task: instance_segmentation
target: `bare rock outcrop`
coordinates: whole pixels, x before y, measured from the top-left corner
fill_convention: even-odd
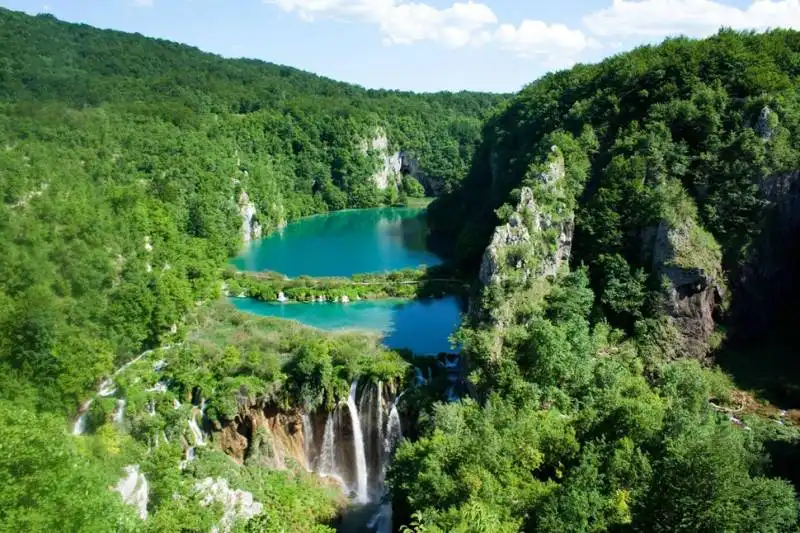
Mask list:
[[[283,412],[273,407],[261,405],[257,401],[240,406],[239,412],[231,423],[224,425],[219,436],[221,449],[239,463],[254,463],[274,469],[284,469],[289,467],[291,461],[305,469],[309,467],[305,447],[302,415],[298,412]]]
[[[714,313],[724,298],[725,292],[721,263],[721,251],[711,235],[704,230],[691,218],[675,225],[663,220],[658,226],[646,229],[643,233],[643,243],[646,253],[651,259],[651,271],[663,281],[665,312],[675,325],[679,335],[679,345],[676,354],[703,360],[709,350],[709,340],[715,330]]]
[[[263,229],[257,217],[257,210],[255,205],[251,200],[247,192],[242,190],[238,199],[238,203],[239,213],[242,219],[241,234],[244,243],[249,243],[251,240],[261,238]]]
[[[483,255],[479,275],[479,279],[484,286],[501,283],[514,276],[524,284],[528,279],[543,276],[552,277],[556,275],[562,264],[569,261],[574,231],[574,214],[543,209],[537,205],[533,190],[529,187],[522,187],[518,203],[506,224],[496,227],[490,243]],[[557,195],[565,176],[564,159],[553,146],[553,156],[546,162],[544,170],[536,175],[545,194]]]

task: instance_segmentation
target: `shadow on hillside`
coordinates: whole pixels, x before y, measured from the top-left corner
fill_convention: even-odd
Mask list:
[[[758,397],[766,400],[782,409],[800,409],[800,322],[797,322],[794,329],[783,327],[762,338],[730,343],[717,354],[716,361],[725,372],[731,375],[737,387],[756,393]]]

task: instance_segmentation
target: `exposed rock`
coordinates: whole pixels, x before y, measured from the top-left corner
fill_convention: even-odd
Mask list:
[[[400,152],[389,153],[389,140],[384,129],[379,127],[375,132],[375,137],[368,141],[362,142],[362,151],[365,155],[371,152],[378,158],[379,168],[371,177],[376,186],[379,190],[384,190],[390,187],[397,187],[401,180],[402,161]]]
[[[302,415],[295,412],[284,413],[273,407],[265,406],[248,398],[240,397],[239,413],[230,423],[225,425],[220,433],[221,448],[239,463],[253,463],[277,469],[283,469],[289,466],[288,459],[305,468],[309,468],[305,450]]]
[[[242,190],[238,200],[239,213],[242,219],[241,233],[243,242],[248,243],[252,240],[262,237],[262,227],[256,218],[257,212],[255,205],[250,199],[246,191]]]
[[[501,282],[508,277],[508,269],[515,270],[521,275],[521,280],[524,284],[530,277],[555,276],[563,263],[569,261],[574,231],[574,215],[570,213],[549,214],[540,209],[536,204],[531,187],[523,187],[520,192],[520,199],[507,223],[496,228],[491,241],[484,253],[480,269],[479,278],[483,286]],[[557,194],[565,175],[564,161],[554,145],[553,150],[555,156],[550,158],[546,164],[545,170],[538,174],[538,179],[549,188],[553,195]],[[554,243],[545,242],[545,236],[552,233],[555,228],[557,236]]]
[[[765,141],[768,141],[772,139],[774,135],[774,125],[777,121],[777,116],[768,106],[764,106],[761,111],[754,129],[761,139]]]
[[[139,472],[139,465],[129,465],[124,468],[126,474],[113,489],[121,494],[123,502],[136,507],[139,517],[143,520],[147,519],[148,513],[147,508],[149,496],[149,488],[148,483],[144,475]]]
[[[715,329],[714,313],[725,293],[722,277],[721,254],[718,248],[704,249],[697,236],[703,230],[692,220],[687,220],[676,226],[663,221],[656,227],[646,229],[643,233],[643,243],[651,258],[653,273],[659,276],[664,282],[666,314],[671,318],[680,336],[678,354],[701,359],[707,355],[709,348],[708,342]]]
[[[530,233],[522,222],[518,213],[514,213],[507,224],[496,228],[491,241],[484,253],[480,267],[479,278],[483,286],[501,282],[502,264],[510,247],[517,246],[530,243]],[[525,266],[520,262],[514,262],[513,267],[519,269]],[[526,271],[523,277],[527,278],[530,271]]]
[[[409,176],[417,180],[424,187],[426,196],[439,196],[445,192],[443,182],[435,177],[429,175],[422,170],[418,160],[411,152],[405,151],[400,151],[399,155],[401,162],[401,171],[403,175]]]
[[[202,496],[201,505],[208,506],[214,503],[221,503],[223,508],[223,515],[217,527],[211,529],[213,530],[227,532],[231,531],[235,523],[241,521],[246,521],[260,514],[263,510],[263,505],[259,502],[255,501],[252,493],[241,490],[235,490],[230,488],[226,479],[208,477],[196,483],[195,488]]]

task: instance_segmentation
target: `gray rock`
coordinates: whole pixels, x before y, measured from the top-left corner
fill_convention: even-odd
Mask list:
[[[772,139],[774,135],[774,128],[770,126],[770,122],[774,113],[767,105],[761,111],[754,129],[761,139],[765,141],[768,141]]]

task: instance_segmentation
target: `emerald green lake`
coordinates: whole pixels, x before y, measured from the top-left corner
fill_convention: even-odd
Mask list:
[[[288,225],[284,230],[252,243],[233,263],[241,270],[256,271],[275,271],[291,277],[303,275],[316,276],[348,276],[359,273],[397,270],[405,268],[441,264],[441,259],[426,248],[427,229],[423,210],[404,207],[343,211],[301,219]],[[461,308],[457,297],[427,300],[370,300],[354,301],[346,304],[329,302],[297,303],[264,302],[243,298],[231,298],[232,302],[240,311],[293,320],[324,330],[366,330],[381,333],[385,345],[394,348],[407,348],[419,354],[433,354],[452,351],[448,338],[459,325]]]
[[[348,276],[359,273],[380,272],[441,264],[441,259],[426,249],[427,228],[424,218],[424,210],[408,208],[379,208],[378,209],[348,210],[305,218],[289,224],[283,230],[251,243],[232,263],[241,270],[252,271],[275,271],[291,277],[303,275],[316,276]]]
[[[373,331],[382,333],[384,344],[392,348],[407,348],[418,354],[435,354],[454,351],[447,338],[458,327],[460,320],[460,304],[454,296],[440,299],[424,300],[362,300],[345,304],[321,302],[307,303],[289,303],[263,302],[247,298],[231,298],[232,302],[239,310],[260,315],[294,320],[317,328],[331,331],[352,329]]]

